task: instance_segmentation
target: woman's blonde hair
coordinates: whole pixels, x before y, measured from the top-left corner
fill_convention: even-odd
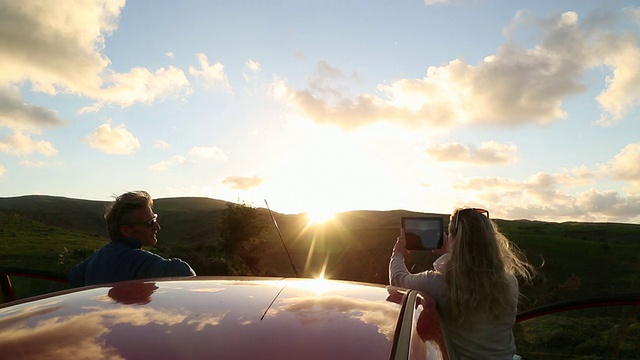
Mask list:
[[[453,240],[450,246],[451,257],[448,263],[445,279],[449,292],[453,318],[458,322],[471,321],[484,314],[496,319],[505,312],[513,311],[513,307],[517,300],[517,294],[515,300],[512,288],[513,276],[519,276],[528,281],[532,278],[534,271],[532,266],[527,263],[525,258],[521,251],[504,236],[498,229],[496,225],[488,216],[488,212],[480,209],[457,209],[451,216],[449,226],[449,232]]]

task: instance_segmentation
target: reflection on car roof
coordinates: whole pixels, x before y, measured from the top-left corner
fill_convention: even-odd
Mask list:
[[[385,287],[338,281],[264,278],[259,279],[198,277],[184,280],[133,281],[104,286],[89,287],[59,295],[16,304],[0,309],[0,336],[5,350],[25,358],[70,358],[120,357],[129,359],[146,358],[180,358],[191,359],[215,357],[225,359],[263,358],[274,359],[290,358],[321,359],[350,358],[389,359],[401,305],[387,299],[389,295]]]

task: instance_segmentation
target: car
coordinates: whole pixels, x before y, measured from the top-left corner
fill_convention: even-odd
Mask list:
[[[416,291],[372,284],[321,279],[227,277],[194,277],[140,280],[72,289],[6,303],[0,309],[0,357],[35,359],[113,358],[118,359],[196,359],[208,358],[231,359],[448,359],[447,347],[434,302]]]
[[[0,306],[0,358],[23,359],[124,358],[128,359],[149,358],[194,359],[214,357],[228,359],[456,359],[439,319],[435,303],[428,295],[413,290],[367,283],[320,279],[248,277],[198,277],[137,280],[65,290],[24,298],[15,293],[13,283],[26,284],[23,278],[35,278],[49,283],[49,288],[37,283],[39,291],[51,291],[53,285],[67,286],[65,279],[53,273],[21,269],[1,269],[0,285],[5,303]],[[514,331],[519,352],[531,359],[578,359],[585,358],[640,359],[640,292],[595,298],[567,301],[543,306],[517,313]],[[517,353],[513,359],[526,359]]]

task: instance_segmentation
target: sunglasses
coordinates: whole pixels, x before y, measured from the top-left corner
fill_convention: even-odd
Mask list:
[[[459,222],[460,214],[467,211],[474,211],[481,214],[487,216],[485,217],[489,218],[489,211],[485,209],[477,208],[463,208],[465,209],[460,209],[456,214],[454,224],[454,230],[457,231],[459,224]]]
[[[135,224],[143,225],[147,226],[149,228],[153,228],[157,223],[158,214],[154,214],[152,218],[148,220],[143,221],[131,222],[130,225],[137,225]]]

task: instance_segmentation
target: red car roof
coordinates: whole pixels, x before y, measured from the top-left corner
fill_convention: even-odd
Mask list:
[[[0,348],[3,355],[12,354],[11,358],[60,358],[193,359],[204,358],[237,359],[259,358],[268,359],[389,359],[401,305],[387,299],[389,295],[385,287],[338,281],[290,279],[207,278],[198,277],[180,280],[134,281],[88,288],[0,308]]]

